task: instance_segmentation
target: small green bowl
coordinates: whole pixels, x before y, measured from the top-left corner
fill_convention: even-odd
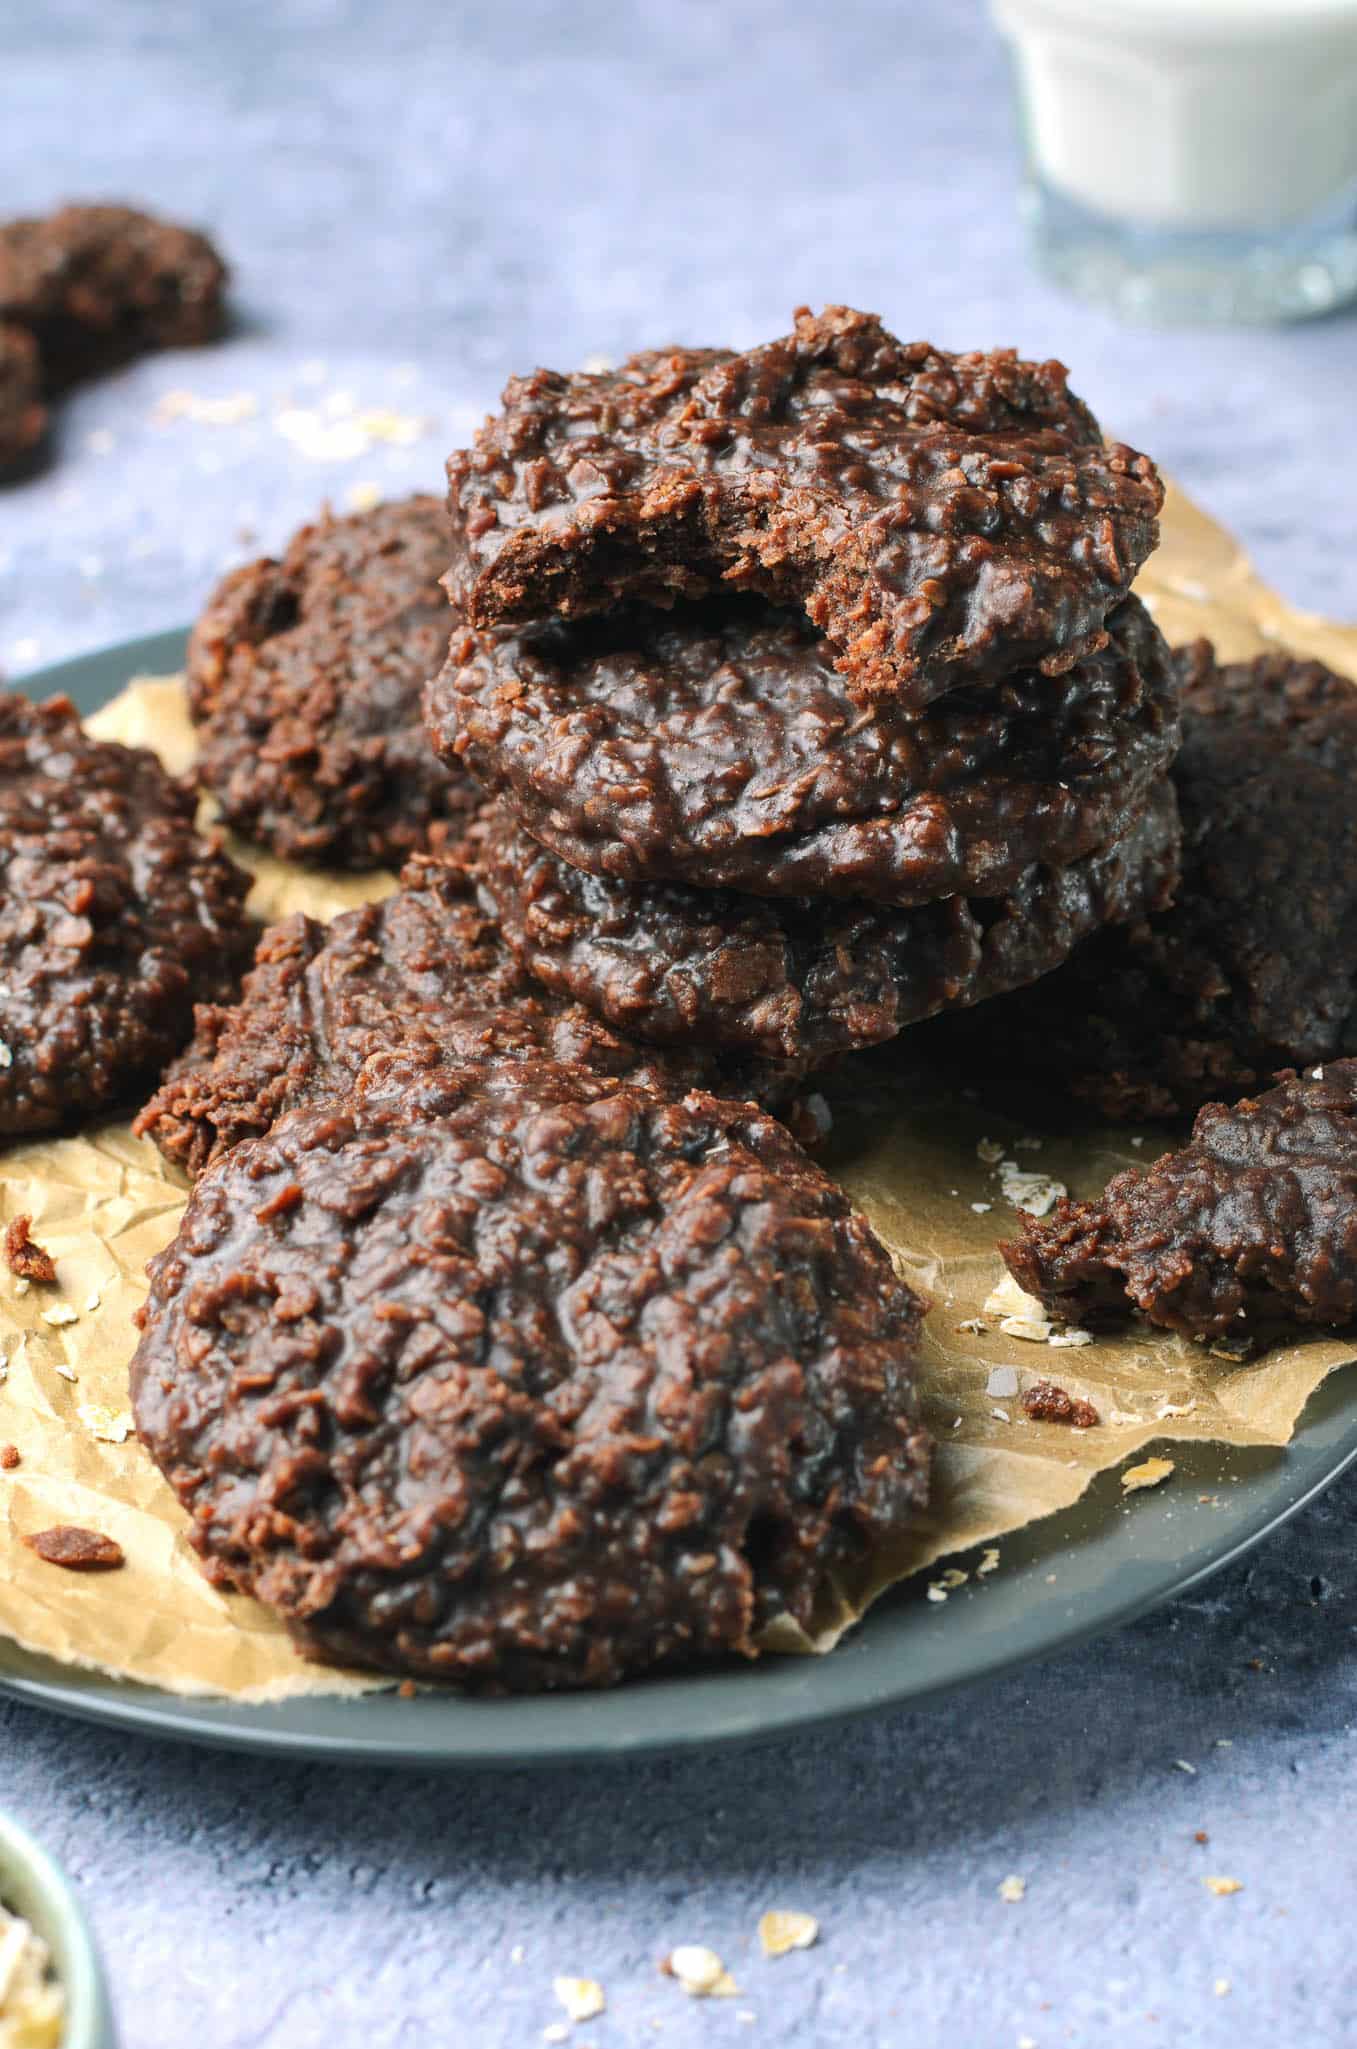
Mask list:
[[[66,1998],[66,2025],[61,2049],[117,2049],[116,2031],[103,1972],[87,1918],[63,1872],[39,1845],[12,1821],[0,1815],[0,1897],[11,1910],[26,1919],[48,1946]]]

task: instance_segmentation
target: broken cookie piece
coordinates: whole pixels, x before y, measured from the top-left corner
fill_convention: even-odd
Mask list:
[[[102,1571],[115,1569],[125,1565],[125,1553],[117,1541],[101,1533],[75,1525],[59,1525],[24,1537],[24,1543],[46,1562],[76,1571]]]
[[[56,1268],[50,1254],[31,1237],[31,1216],[22,1214],[12,1220],[5,1231],[4,1242],[5,1259],[12,1274],[19,1278],[42,1285],[52,1285],[56,1279]]]
[[[1349,677],[1282,651],[1239,663],[1220,663],[1205,640],[1179,650],[1184,744],[1171,770],[1182,818],[1182,882],[1170,907],[1098,935],[1061,970],[948,1028],[947,1056],[972,1067],[988,1063],[1007,1083],[1016,1069],[1112,1121],[1187,1117],[1206,1104],[1256,1094],[1282,1068],[1306,1068],[1357,1052],[1357,821],[1350,795],[1357,766],[1357,693]]]
[[[1062,1424],[1078,1429],[1096,1428],[1100,1421],[1099,1413],[1093,1404],[1082,1398],[1073,1396],[1064,1387],[1044,1379],[1035,1382],[1024,1391],[1020,1399],[1021,1406],[1029,1420]]]
[[[1357,1320],[1357,1060],[1341,1060],[1301,1076],[1289,1071],[1266,1093],[1231,1106],[1210,1104],[1198,1114],[1190,1143],[1144,1170],[1128,1170],[1115,1177],[1095,1202],[1062,1202],[1049,1218],[1024,1218],[1022,1237],[1000,1248],[1014,1278],[1052,1311],[1084,1322],[1118,1320],[1138,1310],[1153,1324],[1202,1341],[1248,1336],[1289,1324],[1338,1328]]]

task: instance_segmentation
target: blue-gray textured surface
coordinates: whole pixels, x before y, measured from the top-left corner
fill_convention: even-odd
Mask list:
[[[1105,420],[1152,451],[1247,541],[1270,578],[1300,603],[1357,616],[1357,325],[1341,320],[1291,332],[1169,335],[1126,330],[1045,290],[1024,266],[1013,208],[1013,147],[1002,59],[975,0],[726,0],[635,5],[221,4],[48,0],[0,10],[0,210],[41,207],[66,194],[137,197],[212,227],[235,259],[240,327],[218,350],[144,362],[65,407],[48,470],[0,496],[0,662],[12,671],[189,617],[220,568],[360,485],[438,487],[440,458],[513,369],[672,338],[749,340],[781,329],[797,300],[849,299],[954,346],[1005,341],[1063,356]],[[893,2049],[1017,2049],[1018,2043],[1341,2044],[1357,2037],[1357,1971],[1352,1954],[1356,1483],[1351,1482],[1207,1591],[1095,1647],[933,1708],[742,1756],[559,1778],[432,1781],[281,1768],[106,1736],[0,1705],[0,1798],[40,1832],[77,1877],[107,1949],[128,2041],[139,2049],[534,2044],[555,2020],[554,1974],[601,1979],[609,2012],[573,2030],[573,2044],[849,2043]],[[690,2003],[654,1966],[677,1941],[710,1943],[739,1978],[738,2000]],[[757,1954],[756,1917],[779,1904],[819,1916],[821,1945],[773,1964]],[[374,409],[428,424],[406,445],[357,430],[351,458],[316,417],[332,422]],[[159,403],[182,392],[235,401],[223,426]],[[998,1897],[1008,1873],[1028,1882],[1020,1905]],[[1244,1890],[1217,1898],[1202,1880],[1223,1873]]]

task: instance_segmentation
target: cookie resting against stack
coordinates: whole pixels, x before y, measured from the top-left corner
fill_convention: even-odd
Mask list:
[[[0,1136],[59,1131],[137,1101],[183,1044],[193,1028],[194,1003],[229,1000],[248,961],[252,934],[243,909],[249,878],[195,828],[193,790],[167,774],[153,753],[89,738],[71,701],[57,697],[40,706],[9,692],[0,693],[0,856],[5,884],[0,897]]]
[[[1260,1088],[1282,1067],[1307,1067],[1357,1053],[1357,821],[1351,795],[1357,779],[1357,687],[1318,662],[1280,653],[1223,665],[1202,640],[1180,652],[1185,740],[1172,770],[1183,824],[1183,878],[1170,910],[1108,930],[1048,980],[973,1016],[953,1045],[982,1074],[1000,1046],[1006,1073],[1023,1072],[1112,1119],[1164,1119],[1188,1115],[1215,1098],[1231,1101]]]
[[[158,1262],[133,1375],[138,1429],[186,1505],[208,1571],[274,1605],[306,1653],[497,1689],[575,1686],[755,1648],[770,1621],[810,1622],[828,1583],[910,1529],[927,1498],[927,1446],[914,1391],[921,1304],[845,1197],[763,1108],[796,1099],[814,1067],[1053,968],[1102,925],[1166,903],[1176,877],[1178,818],[1166,771],[1178,741],[1176,675],[1130,581],[1155,540],[1161,486],[1146,458],[1107,445],[1059,367],[899,344],[871,317],[834,308],[763,350],[655,352],[612,373],[513,380],[502,413],[449,468],[450,652],[424,699],[429,729],[460,795],[387,901],[321,929],[295,919],[267,934],[240,1004],[210,1009],[140,1125],[198,1177],[180,1235]],[[306,597],[232,646],[294,680],[315,668]],[[286,833],[303,805],[280,784],[250,827]],[[231,659],[202,718],[229,717]]]
[[[449,632],[448,606],[439,585],[449,553],[446,514],[438,500],[418,494],[339,519],[328,516],[299,530],[280,559],[263,557],[229,572],[209,601],[191,637],[188,661],[189,708],[198,732],[198,777],[230,826],[285,860],[359,870],[396,867],[426,844],[432,825],[471,809],[479,794],[463,770],[443,767],[428,745],[419,717],[423,682],[443,660]]]
[[[1022,1236],[1001,1249],[1016,1280],[1058,1314],[1084,1322],[1125,1322],[1137,1311],[1154,1324],[1196,1340],[1248,1342],[1290,1325],[1342,1328],[1357,1320],[1357,1061],[1349,1058],[1283,1077],[1266,1093],[1231,1105],[1212,1103],[1198,1112],[1190,1142],[1147,1168],[1120,1173],[1092,1202],[1062,1201],[1048,1218],[1024,1218]]]

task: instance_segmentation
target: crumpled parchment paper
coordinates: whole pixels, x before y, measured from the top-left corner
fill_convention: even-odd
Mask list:
[[[1074,1503],[1096,1474],[1161,1441],[1205,1438],[1233,1445],[1285,1445],[1318,1382],[1357,1351],[1354,1341],[1317,1336],[1238,1364],[1166,1335],[1140,1332],[1082,1345],[1008,1335],[986,1302],[1004,1275],[994,1244],[1017,1224],[1006,1186],[1014,1169],[1059,1180],[1075,1195],[1093,1194],[1115,1170],[1152,1159],[1172,1134],[1101,1129],[1045,1134],[912,1079],[908,1034],[893,1053],[872,1055],[835,1087],[840,1123],[826,1160],[867,1213],[905,1274],[930,1297],[921,1378],[927,1418],[938,1440],[934,1508],[912,1539],[830,1600],[815,1638],[774,1638],[772,1648],[827,1650],[883,1588],[953,1552],[988,1543]],[[125,1379],[145,1261],[172,1236],[185,1195],[182,1180],[121,1124],[78,1137],[15,1147],[4,1156],[0,1224],[23,1211],[58,1264],[58,1287],[24,1289],[0,1266],[0,1443],[18,1446],[22,1465],[0,1475],[0,1630],[30,1650],[181,1692],[260,1700],[357,1690],[371,1682],[302,1662],[277,1624],[254,1602],[213,1592],[193,1562],[177,1504],[130,1432]],[[1163,544],[1138,586],[1172,642],[1206,634],[1231,658],[1287,644],[1357,677],[1357,630],[1293,611],[1262,585],[1232,539],[1176,492],[1166,508]],[[177,678],[142,680],[89,722],[99,734],[153,746],[178,770],[191,758],[192,742]],[[251,906],[263,918],[301,907],[322,918],[393,887],[393,878],[311,875],[232,846],[257,874]],[[78,1522],[117,1538],[128,1558],[121,1571],[83,1576],[43,1563],[21,1539],[56,1522]],[[1018,1397],[1038,1377],[1092,1401],[1101,1422],[1087,1431],[1026,1421]]]

